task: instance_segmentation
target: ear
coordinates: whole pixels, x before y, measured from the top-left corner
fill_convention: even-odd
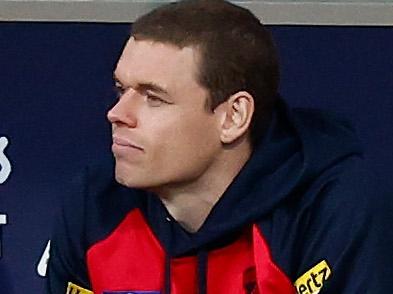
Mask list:
[[[221,142],[225,144],[229,144],[233,142],[242,136],[248,131],[254,111],[254,100],[251,94],[245,91],[241,91],[234,94],[225,102],[221,104],[217,107],[215,113],[220,112],[220,136]]]

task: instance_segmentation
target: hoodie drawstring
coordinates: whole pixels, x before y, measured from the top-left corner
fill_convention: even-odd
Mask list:
[[[204,250],[203,249],[197,253],[197,261],[198,265],[197,265],[198,285],[198,294],[206,294],[207,292],[207,279],[206,272],[208,253]]]
[[[166,294],[170,294],[171,292],[171,264],[170,257],[167,253],[165,256],[165,275],[164,280],[165,286],[164,293]]]

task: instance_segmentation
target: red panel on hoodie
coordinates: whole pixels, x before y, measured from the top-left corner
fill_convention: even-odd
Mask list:
[[[165,287],[165,254],[163,248],[145,221],[139,210],[133,210],[108,237],[92,246],[87,253],[87,260],[92,287],[95,294],[100,294],[104,291],[162,291]],[[257,294],[261,293],[268,294],[293,294],[295,290],[290,281],[271,259],[269,249],[260,231],[254,226],[253,230],[247,230],[239,239],[227,246],[208,253],[206,273],[207,277],[207,294]],[[171,294],[198,294],[198,285],[197,256],[177,258],[171,259]]]

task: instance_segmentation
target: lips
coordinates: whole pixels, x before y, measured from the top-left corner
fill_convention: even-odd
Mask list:
[[[126,138],[122,137],[121,137],[114,135],[113,138],[113,143],[119,146],[125,147],[129,147],[137,149],[143,151],[143,148],[139,146],[130,140]]]

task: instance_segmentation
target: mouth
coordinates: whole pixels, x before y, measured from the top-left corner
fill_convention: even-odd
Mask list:
[[[140,146],[138,145],[126,138],[124,138],[117,136],[114,135],[112,138],[113,138],[113,145],[116,145],[120,147],[131,148],[133,148],[141,151],[145,150]]]

